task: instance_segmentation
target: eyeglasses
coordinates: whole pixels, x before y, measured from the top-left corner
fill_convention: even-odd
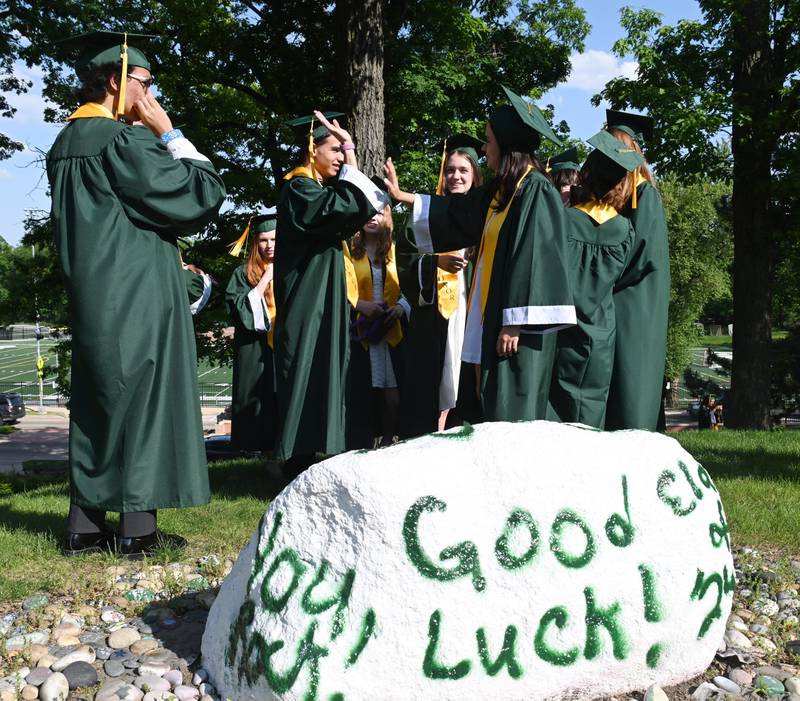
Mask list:
[[[140,83],[144,90],[148,90],[154,83],[154,79],[152,76],[149,78],[145,78],[138,76],[129,74],[127,77],[129,79],[133,79]]]

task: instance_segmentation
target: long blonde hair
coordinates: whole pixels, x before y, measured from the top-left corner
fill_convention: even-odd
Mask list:
[[[379,236],[378,248],[377,252],[384,264],[388,262],[392,243],[393,233],[393,221],[391,212],[391,208],[388,204],[383,211],[383,226]],[[362,229],[355,234],[351,239],[349,245],[351,256],[356,259],[361,259],[366,253],[366,247],[364,234]]]

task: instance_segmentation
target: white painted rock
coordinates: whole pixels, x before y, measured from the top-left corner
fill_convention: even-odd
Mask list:
[[[713,659],[730,611],[734,581],[727,526],[719,496],[707,472],[675,441],[662,435],[636,431],[608,433],[548,422],[481,424],[421,438],[378,451],[347,453],[314,466],[276,497],[224,584],[210,612],[202,644],[203,665],[222,698],[250,701],[275,699],[339,701],[370,698],[384,701],[587,698],[679,683],[704,671]]]

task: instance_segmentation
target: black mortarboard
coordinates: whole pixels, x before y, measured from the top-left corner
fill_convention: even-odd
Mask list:
[[[562,144],[553,131],[539,108],[528,102],[505,86],[501,86],[510,101],[511,105],[503,105],[494,109],[490,115],[489,121],[496,138],[503,147],[514,150],[518,149],[532,151],[540,145],[540,137],[543,136],[557,145]]]
[[[654,120],[650,116],[624,112],[607,109],[606,114],[606,125],[607,129],[615,128],[624,132],[633,138],[640,146],[652,139]]]
[[[445,157],[454,151],[458,151],[466,154],[477,163],[483,154],[482,149],[485,144],[482,140],[468,134],[462,133],[449,136],[445,140],[438,142],[435,146],[437,153],[441,153]]]
[[[562,170],[580,170],[579,158],[577,148],[573,147],[549,159],[547,170],[549,172],[558,172]]]

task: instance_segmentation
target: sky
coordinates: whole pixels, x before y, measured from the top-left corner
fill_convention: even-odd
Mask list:
[[[554,104],[556,121],[567,120],[575,137],[585,139],[597,132],[604,122],[604,109],[591,107],[590,99],[611,79],[618,76],[635,77],[637,64],[630,57],[619,59],[611,53],[612,44],[625,34],[619,25],[619,8],[625,5],[646,7],[662,13],[665,24],[675,24],[679,19],[700,19],[700,11],[696,0],[647,0],[640,5],[633,0],[622,2],[615,0],[579,0],[578,4],[583,7],[592,30],[585,43],[584,53],[571,56],[572,71],[567,81],[544,95],[539,104]],[[26,150],[5,161],[0,161],[0,236],[14,246],[20,242],[26,210],[33,209],[50,210],[46,178],[42,165],[42,153],[48,150],[60,129],[60,125],[46,124],[43,119],[45,103],[41,93],[41,72],[35,68],[30,69],[20,63],[15,70],[18,74],[33,81],[35,85],[28,93],[20,96],[11,94],[8,101],[19,110],[13,119],[0,118],[0,131],[25,144]]]

